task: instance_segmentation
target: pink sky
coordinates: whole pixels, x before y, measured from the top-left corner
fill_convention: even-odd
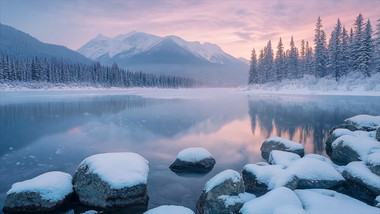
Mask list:
[[[374,27],[380,16],[380,0],[329,0],[311,1],[293,0],[289,1],[253,0],[242,0],[238,1],[226,0],[210,0],[186,1],[182,0],[154,1],[141,0],[143,1],[115,1],[87,0],[83,1],[71,0],[64,1],[32,0],[0,0],[0,23],[12,26],[29,34],[44,42],[62,45],[75,50],[100,33],[107,36],[112,37],[132,31],[137,31],[149,33],[161,36],[176,35],[188,41],[212,42],[218,45],[226,52],[236,57],[242,57],[249,59],[252,48],[259,50],[270,40],[275,48],[280,35],[287,48],[291,35],[293,35],[298,46],[303,38],[312,43],[314,32],[314,27],[317,17],[321,16],[325,31],[329,37],[338,17],[346,27],[350,28],[358,14],[362,13],[365,19],[370,19]]]

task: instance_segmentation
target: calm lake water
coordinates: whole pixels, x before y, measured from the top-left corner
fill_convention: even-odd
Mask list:
[[[214,175],[226,169],[241,171],[245,164],[263,161],[260,154],[261,143],[267,138],[275,135],[300,142],[306,147],[306,153],[315,153],[324,155],[324,143],[330,128],[343,122],[346,118],[359,114],[380,115],[380,97],[279,95],[250,95],[230,89],[161,90],[154,89],[109,92],[111,91],[21,92],[0,92],[0,207],[3,207],[7,192],[13,183],[31,178],[48,171],[58,170],[73,174],[81,161],[91,155],[99,153],[128,151],[139,153],[150,162],[150,171],[148,181],[149,209],[161,205],[181,205],[194,209],[204,184]],[[178,152],[185,148],[203,146],[212,153],[217,162],[213,170],[205,175],[198,176],[192,175],[180,176],[172,172],[168,167],[175,159]],[[69,213],[78,213],[86,209],[77,206],[64,212]],[[135,208],[136,213],[143,212],[144,208]]]

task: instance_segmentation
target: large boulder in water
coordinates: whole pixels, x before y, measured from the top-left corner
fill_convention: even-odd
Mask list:
[[[52,210],[61,206],[64,202],[68,201],[73,192],[72,179],[71,175],[66,173],[57,171],[48,172],[29,180],[27,180],[13,184],[11,189],[8,191],[3,210],[5,212],[40,212]]]
[[[147,180],[149,169],[148,161],[141,156],[135,153],[125,152],[119,153],[107,153],[94,155],[87,158],[81,162],[73,177],[73,182],[74,188],[79,197],[80,202],[87,205],[104,208],[121,207],[129,206],[139,204],[146,204],[148,200],[147,191]]]
[[[342,174],[348,183],[346,186],[348,193],[354,197],[366,202],[369,204],[373,204],[374,201],[377,196],[380,195],[380,177],[372,173],[365,164],[361,161],[355,161],[357,162],[352,162],[346,166]]]
[[[295,153],[302,157],[304,156],[304,148],[302,144],[292,141],[284,139],[280,137],[271,137],[265,140],[262,145],[260,151],[261,149],[261,155],[264,159],[268,161],[269,160],[269,156],[272,150],[277,150]]]
[[[340,128],[347,129],[351,131],[361,130],[364,131],[373,131],[377,129],[380,125],[380,116],[376,116],[366,115],[362,114],[364,115],[357,115],[353,117],[349,118],[346,119],[343,124],[337,126],[333,128],[330,132],[331,134],[335,129]]]
[[[175,161],[171,164],[169,168],[173,171],[177,173],[206,173],[212,170],[216,162],[210,152],[203,148],[199,147],[195,147],[193,148],[188,148],[183,150],[179,152]]]
[[[331,156],[332,150],[332,143],[337,139],[342,136],[347,135],[355,136],[354,132],[351,131],[347,129],[337,128],[339,129],[335,129],[328,137],[325,143],[326,147],[326,153],[330,156]]]
[[[282,166],[287,167],[290,165],[295,161],[302,158],[299,155],[291,152],[287,152],[276,150],[274,150],[270,153],[268,162],[272,165],[284,165]]]
[[[240,173],[233,170],[225,170],[216,175],[207,182],[199,199],[196,206],[199,213],[202,214],[222,214],[237,213],[245,201],[253,198],[254,196],[247,193],[244,194],[244,185]]]

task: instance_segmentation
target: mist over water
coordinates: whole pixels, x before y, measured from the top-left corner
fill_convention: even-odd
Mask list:
[[[146,90],[146,97],[126,94],[105,95],[69,94],[65,96],[43,96],[45,92],[29,93],[27,98],[3,99],[0,104],[0,206],[3,207],[6,194],[13,183],[31,178],[48,171],[58,170],[73,174],[76,168],[83,159],[97,153],[126,151],[139,153],[150,162],[150,171],[148,179],[148,194],[150,198],[148,208],[166,204],[187,206],[195,211],[195,204],[205,183],[214,175],[225,169],[242,170],[245,164],[263,161],[260,154],[261,143],[268,137],[276,135],[302,143],[305,147],[306,153],[315,153],[324,155],[324,142],[330,129],[347,118],[359,114],[380,115],[380,97],[282,95],[249,95],[235,92],[231,89],[214,90],[210,94],[208,89],[187,91],[186,94],[197,93],[190,97],[171,97],[148,96],[158,92]],[[194,176],[180,176],[171,171],[168,167],[175,159],[178,152],[185,148],[203,146],[212,153],[217,162],[213,170],[206,175]]]

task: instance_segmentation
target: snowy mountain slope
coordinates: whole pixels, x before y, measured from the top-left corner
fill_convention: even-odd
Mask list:
[[[14,28],[0,23],[0,55],[8,55],[13,57],[26,58],[39,57],[48,59],[54,57],[58,59],[62,60],[66,62],[85,63],[92,63],[93,61],[78,53],[65,47],[57,45],[49,44],[44,43],[23,32],[18,30]]]
[[[80,53],[103,64],[110,65],[116,62],[119,66],[136,71],[140,70],[157,74],[165,74],[189,77],[207,82],[213,82],[214,85],[238,85],[246,83],[248,66],[245,62],[226,53],[218,46],[210,43],[188,42],[177,36],[171,36],[161,37],[145,33],[137,32],[134,31],[127,34],[123,34],[112,38],[106,37],[100,34],[77,50]]]

